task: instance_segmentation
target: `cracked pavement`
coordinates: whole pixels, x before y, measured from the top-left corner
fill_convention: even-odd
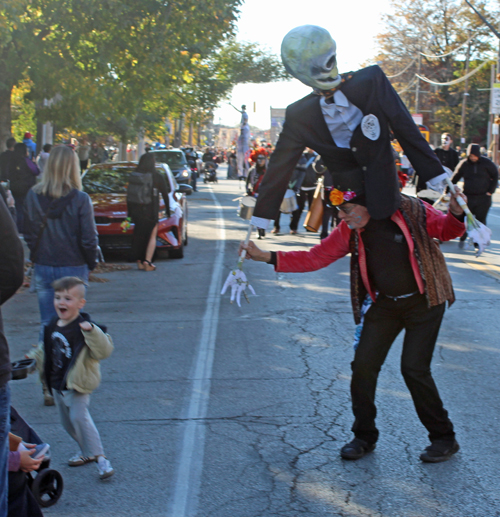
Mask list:
[[[197,517],[261,517],[330,516],[353,517],[500,517],[500,491],[497,486],[500,449],[498,437],[500,389],[497,380],[500,363],[498,303],[500,295],[500,281],[468,267],[454,256],[456,243],[444,243],[458,301],[446,312],[433,362],[435,381],[456,428],[461,451],[448,462],[434,465],[420,463],[419,454],[428,443],[399,370],[401,336],[393,346],[380,375],[377,393],[379,440],[375,452],[356,462],[342,461],[338,449],[352,437],[349,386],[354,326],[349,297],[348,257],[325,269],[311,274],[276,274],[271,266],[245,261],[245,272],[258,294],[240,309],[225,296],[221,301],[207,417],[196,424],[205,427],[205,444]],[[183,260],[158,261],[158,271],[149,275],[133,270],[104,274],[109,283],[92,283],[88,297],[88,309],[96,321],[106,323],[117,347],[112,357],[102,363],[103,384],[92,397],[91,411],[117,475],[107,483],[99,482],[94,465],[70,469],[64,462],[77,450],[61,428],[54,408],[45,408],[35,376],[12,383],[14,405],[53,449],[53,464],[64,476],[65,492],[57,505],[44,511],[45,516],[167,516],[182,434],[182,414],[189,396],[189,375],[204,312],[215,248],[214,208],[204,184],[199,193],[190,197],[190,242]],[[35,296],[25,291],[8,303],[3,312],[13,358],[19,358],[36,338],[38,314]],[[235,266],[238,241],[244,237],[245,223],[237,218],[235,197],[242,194],[238,182],[221,180],[214,190],[224,212],[227,240],[224,262],[227,272]],[[318,241],[317,234],[283,235],[266,237],[261,246],[271,250],[306,249]],[[289,215],[281,217],[282,230],[287,230]]]

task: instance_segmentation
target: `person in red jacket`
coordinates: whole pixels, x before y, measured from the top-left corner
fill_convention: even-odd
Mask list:
[[[352,428],[355,438],[341,449],[341,458],[355,460],[374,450],[379,433],[375,423],[376,412],[375,395],[378,374],[392,344],[400,332],[405,329],[402,359],[402,374],[412,396],[419,418],[428,431],[431,444],[420,455],[421,461],[434,463],[447,460],[459,450],[453,426],[444,407],[431,374],[430,365],[447,300],[450,305],[455,300],[451,280],[444,257],[434,239],[451,240],[464,232],[463,211],[452,195],[449,212],[445,215],[417,198],[401,195],[400,208],[387,218],[378,220],[371,217],[367,208],[362,174],[354,175],[350,171],[348,175],[336,174],[330,200],[338,210],[341,222],[326,239],[308,251],[276,252],[262,251],[252,241],[240,247],[247,250],[247,258],[272,264],[278,272],[304,272],[318,270],[351,253],[351,284],[352,304],[359,337],[352,366],[351,395],[355,421]]]

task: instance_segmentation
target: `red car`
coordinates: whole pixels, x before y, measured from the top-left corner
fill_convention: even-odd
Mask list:
[[[83,190],[88,193],[92,200],[100,247],[104,250],[126,250],[131,248],[134,224],[127,222],[127,204],[126,199],[129,174],[135,170],[138,162],[114,162],[93,165],[82,175]],[[157,252],[162,255],[167,252],[170,258],[182,258],[184,254],[184,247],[188,241],[187,217],[188,211],[186,195],[189,185],[178,185],[170,170],[168,165],[159,163],[156,170],[165,175],[169,189],[169,201],[171,216],[167,217],[163,200],[160,195],[159,225],[157,239]]]

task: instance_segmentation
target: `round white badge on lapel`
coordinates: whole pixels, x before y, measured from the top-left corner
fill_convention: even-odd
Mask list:
[[[374,114],[369,114],[364,117],[361,122],[361,127],[363,135],[369,139],[373,141],[377,140],[380,135],[380,124],[378,119]]]

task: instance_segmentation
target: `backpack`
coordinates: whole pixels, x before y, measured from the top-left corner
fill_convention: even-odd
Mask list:
[[[310,188],[315,187],[317,183],[317,175],[312,165],[315,159],[315,155],[311,156],[305,164],[305,174],[302,182],[300,187]]]
[[[127,189],[127,203],[146,205],[153,203],[153,173],[148,173],[132,172],[129,176],[129,183]]]

